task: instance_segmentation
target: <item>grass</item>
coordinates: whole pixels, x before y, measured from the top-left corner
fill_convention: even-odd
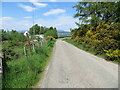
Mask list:
[[[19,48],[18,50],[18,48],[14,51],[19,51],[19,53],[22,53],[19,59],[10,61],[7,62],[8,67],[8,71],[6,72],[5,73],[5,77],[3,81],[3,87],[6,88],[30,88],[36,83],[39,81],[40,77],[39,77],[41,73],[45,70],[45,67],[47,63],[48,59],[50,56],[52,49],[54,45],[55,41],[48,41],[50,42],[43,43],[43,45],[39,47],[35,47],[36,52],[34,52],[32,56],[29,56],[27,57],[23,55],[23,48]]]
[[[64,41],[65,41],[72,44],[73,45],[83,50],[88,52],[97,56],[105,59],[105,54],[97,54],[97,52],[94,52],[96,51],[91,48],[87,48],[89,47],[87,45],[79,44],[76,42],[75,42],[71,39],[64,39]]]
[[[80,44],[79,45],[76,41],[75,43],[72,39],[62,39],[65,41],[83,50],[95,55],[108,61],[116,64],[120,64],[120,59],[114,60],[109,60],[105,53],[102,53],[100,54],[93,49],[88,46],[85,44],[86,45]]]

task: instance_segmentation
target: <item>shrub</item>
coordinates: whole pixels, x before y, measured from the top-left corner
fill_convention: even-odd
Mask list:
[[[55,39],[51,36],[47,36],[46,40],[47,39],[48,40],[52,40]]]
[[[91,48],[98,54],[103,54],[105,53],[104,50],[115,50],[120,49],[119,42],[120,44],[120,26],[119,28],[120,24],[120,23],[112,23],[108,22],[104,22],[99,24],[97,25],[99,26],[87,28],[89,30],[85,30],[83,34],[83,29],[81,27],[77,29],[75,29],[71,31],[72,39],[79,44],[82,44],[84,48],[89,49],[87,48]],[[109,59],[109,55],[107,58]]]
[[[113,50],[114,49],[110,49],[108,50],[104,50],[106,54],[109,58],[111,60],[115,60],[119,59],[120,61],[120,50],[119,49]]]

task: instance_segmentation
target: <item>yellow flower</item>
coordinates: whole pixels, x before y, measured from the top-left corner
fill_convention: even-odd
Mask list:
[[[103,50],[105,51],[107,56],[112,57],[120,57],[120,50],[118,49],[114,50],[110,49],[111,50]]]

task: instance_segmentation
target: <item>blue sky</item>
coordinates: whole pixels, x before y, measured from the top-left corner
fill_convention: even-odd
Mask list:
[[[78,22],[78,19],[74,18],[73,17],[76,12],[75,9],[72,8],[72,6],[76,5],[76,2],[36,2],[38,1],[34,2],[32,1],[34,0],[30,0],[30,2],[3,2],[2,5],[2,24],[3,28],[8,30],[15,29],[18,31],[24,30],[28,30],[33,24],[33,11],[34,13],[35,24],[40,24],[38,25],[50,27],[51,26],[55,27],[59,30],[64,30],[69,31],[71,27],[72,28],[78,27],[75,24],[75,22]]]

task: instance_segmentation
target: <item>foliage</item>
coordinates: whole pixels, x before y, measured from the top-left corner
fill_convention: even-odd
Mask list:
[[[120,60],[120,50],[118,49],[114,50],[110,49],[108,50],[103,50],[107,53],[105,54],[110,58],[108,59],[114,60],[112,59],[116,60]]]
[[[37,42],[38,41],[41,41],[43,39],[39,37],[36,37]]]
[[[2,42],[3,40],[2,45],[2,51],[5,55],[5,59],[6,61],[15,59],[16,57],[16,55],[19,56],[18,54],[15,53],[14,48],[17,47],[23,46],[23,43],[20,42],[25,42],[26,41],[26,37],[22,34],[24,33],[19,33],[15,30],[9,31],[2,30]]]
[[[118,43],[120,42],[119,40],[120,34],[119,35],[120,31],[120,26],[119,28],[120,23],[118,23],[112,24],[108,22],[109,23],[102,22],[104,23],[101,23],[97,26],[96,27],[92,27],[88,28],[87,32],[83,34],[82,30],[78,28],[79,29],[72,30],[71,35],[72,33],[72,39],[79,44],[82,44],[88,46],[84,48],[90,48],[94,49],[94,51],[98,54],[102,54],[106,52],[104,50],[108,50],[108,51],[112,49],[113,50],[120,50],[120,47]],[[113,59],[117,60],[114,58],[110,57],[110,55],[108,55],[107,53],[105,54],[109,57],[106,59],[115,60]]]
[[[50,36],[51,36],[57,39],[58,37],[57,31],[56,28],[51,27],[46,31],[45,36],[45,37]]]
[[[24,51],[23,46],[25,44],[26,38],[23,34],[24,33],[20,33],[15,30],[9,31],[2,30],[2,48],[3,46],[2,50],[5,56],[4,55],[3,59],[5,63],[4,67],[6,68],[3,75],[3,88],[25,88],[30,87],[36,83],[39,79],[39,73],[40,75],[43,70],[44,72],[44,69],[48,60],[48,59],[50,56],[50,54],[55,42],[55,40],[54,40],[47,42],[42,43],[42,46],[35,46],[35,51],[31,57],[30,54],[27,57],[24,55]],[[38,39],[40,39],[39,37]]]
[[[16,60],[16,59],[7,62],[8,68],[9,68],[7,72],[5,72],[3,83],[3,88],[28,88],[35,84],[39,79],[39,76],[44,70],[48,60],[48,57],[50,57],[50,54],[52,50],[52,48],[54,45],[55,41],[52,41],[50,42],[46,43],[48,42],[42,43],[44,44],[40,47],[36,46],[35,48],[36,52],[31,56],[26,57],[25,55],[24,57],[23,48],[18,48],[18,50],[15,49],[15,53],[17,51],[19,51],[20,55],[21,54],[20,58]],[[52,43],[51,47],[49,44],[52,42]]]
[[[2,41],[8,40],[9,41],[16,41],[16,42],[20,41],[18,42],[22,41],[22,42],[26,41],[26,38],[23,33],[19,33],[15,30],[9,31],[2,30]]]
[[[119,18],[120,14],[119,10],[120,8],[120,2],[108,2],[110,3],[106,2],[88,2],[90,3],[84,2],[79,2],[78,4],[73,7],[74,8],[76,9],[76,14],[73,16],[80,19],[78,20],[81,20],[85,23],[90,23],[91,26],[95,26],[104,21],[105,22],[112,22],[117,23],[115,22],[120,22],[120,16]]]
[[[54,38],[58,38],[58,36],[56,28],[51,27],[49,28],[44,27],[42,26],[38,26],[38,24],[37,24],[33,26],[32,26],[29,31],[31,35],[40,34],[44,34],[46,38],[48,36],[53,36]]]
[[[39,25],[38,27],[38,24],[36,24],[30,28],[29,31],[31,35],[36,34],[41,34],[41,30]]]
[[[45,39],[49,40],[53,40],[54,38],[51,36],[49,36]]]
[[[83,45],[84,48],[90,48],[96,52],[96,54],[100,55],[102,54],[106,54],[106,56],[105,56],[107,60],[118,61],[120,61],[118,57],[119,57],[119,53],[120,48],[119,43],[120,45],[120,14],[119,10],[120,6],[120,2],[87,2],[79,2],[78,4],[73,7],[74,8],[76,9],[76,14],[74,16],[75,18],[79,18],[79,20],[82,20],[83,24],[77,23],[75,24],[77,24],[79,28],[72,29],[71,32],[72,37],[70,38],[72,39],[80,45],[80,44]]]

